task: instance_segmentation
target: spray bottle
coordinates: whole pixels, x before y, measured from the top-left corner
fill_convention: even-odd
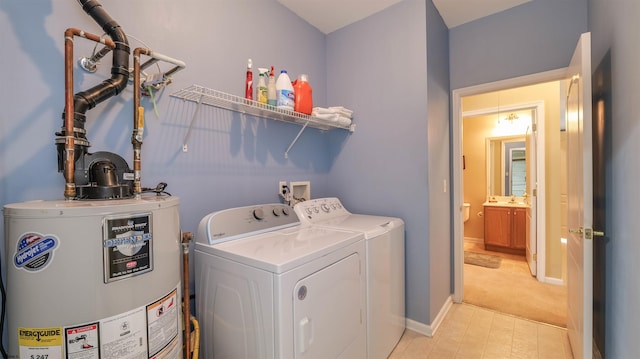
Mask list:
[[[271,66],[271,70],[269,74],[269,77],[267,89],[267,94],[268,104],[274,106],[278,105],[277,104],[277,99],[276,82],[274,74],[274,68],[275,67]]]
[[[248,58],[247,70],[246,70],[245,91],[245,98],[251,100],[253,99],[253,95],[252,74],[252,60]]]
[[[258,93],[257,97],[259,103],[267,104],[268,102],[268,89],[264,78],[268,76],[268,69],[264,68],[258,68],[259,74]]]

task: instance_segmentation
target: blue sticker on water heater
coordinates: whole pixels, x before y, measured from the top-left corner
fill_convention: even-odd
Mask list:
[[[18,241],[15,255],[14,256],[14,265],[19,268],[32,272],[36,272],[44,269],[53,259],[53,255],[60,242],[58,238],[52,235],[45,235],[34,232],[30,232],[22,235]]]

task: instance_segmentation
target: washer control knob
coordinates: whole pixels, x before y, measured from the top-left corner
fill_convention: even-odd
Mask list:
[[[322,210],[327,213],[330,211],[330,208],[328,204],[322,204],[321,207]]]
[[[277,208],[274,208],[272,211],[272,212],[275,217],[279,217],[281,213],[281,210]]]
[[[305,209],[308,215],[311,215],[313,211],[311,210],[313,209],[308,207]]]
[[[298,294],[297,292],[298,299],[302,301],[303,300],[306,298],[307,294],[307,287],[304,285],[298,289]]]
[[[260,208],[258,208],[253,210],[253,215],[255,219],[260,220],[264,219],[264,213],[262,209]]]
[[[290,213],[289,207],[285,206],[283,207],[282,208],[282,214],[286,216],[288,216]]]

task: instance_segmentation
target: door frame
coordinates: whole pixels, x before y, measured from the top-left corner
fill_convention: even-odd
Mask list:
[[[452,90],[452,131],[451,150],[452,182],[451,201],[452,205],[453,235],[454,286],[453,301],[459,303],[463,301],[464,271],[464,238],[463,205],[464,201],[462,167],[462,138],[463,134],[462,121],[463,117],[462,108],[462,98],[468,96],[548,82],[566,79],[566,68],[553,70],[494,82]],[[546,276],[544,271],[538,272],[539,280],[546,281]],[[544,193],[544,183],[538,185],[538,193]],[[539,201],[538,208],[545,208],[544,203]],[[538,260],[544,260],[539,253]]]

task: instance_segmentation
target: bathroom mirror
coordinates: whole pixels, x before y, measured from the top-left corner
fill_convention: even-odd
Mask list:
[[[487,166],[486,171],[487,196],[523,196],[526,190],[526,144],[524,135],[517,135],[515,136],[493,137],[486,137],[486,162]]]

